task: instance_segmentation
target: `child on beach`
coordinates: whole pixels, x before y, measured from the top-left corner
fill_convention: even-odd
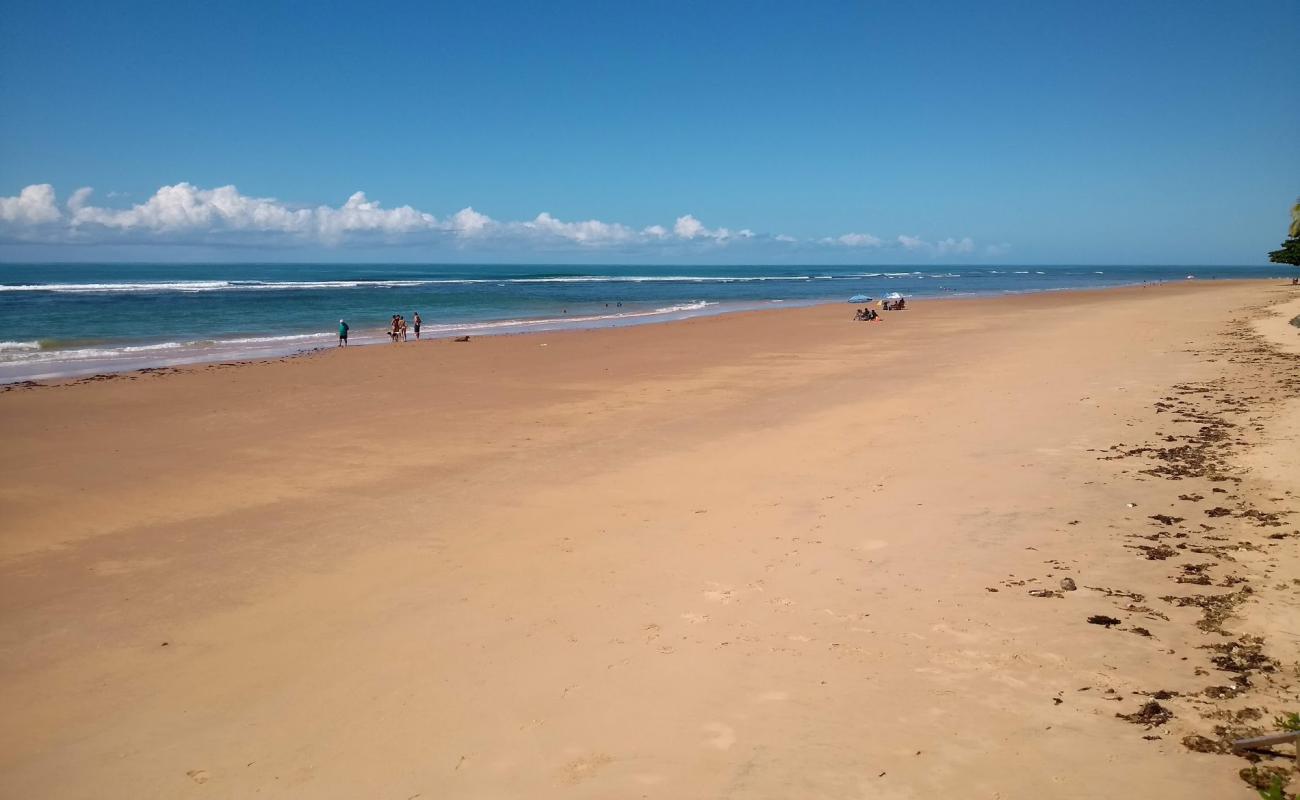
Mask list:
[[[339,342],[338,346],[342,347],[347,346],[349,326],[344,320],[340,319],[338,332]]]

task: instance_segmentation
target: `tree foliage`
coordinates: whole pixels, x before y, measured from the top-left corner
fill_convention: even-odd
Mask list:
[[[1269,252],[1269,262],[1300,266],[1300,201],[1291,208],[1291,215],[1292,219],[1289,231],[1289,238],[1283,242],[1281,249]]]
[[[1300,266],[1300,237],[1291,237],[1285,241],[1280,249],[1269,252],[1269,260],[1274,263],[1286,264],[1296,266]]]

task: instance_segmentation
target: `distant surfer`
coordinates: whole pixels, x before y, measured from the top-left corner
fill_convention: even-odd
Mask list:
[[[338,346],[343,347],[347,346],[348,340],[349,325],[344,320],[340,319],[338,332],[339,340]]]

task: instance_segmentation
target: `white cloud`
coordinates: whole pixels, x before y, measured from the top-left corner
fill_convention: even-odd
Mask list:
[[[964,255],[974,254],[977,246],[971,237],[964,237],[960,239],[949,237],[932,243],[920,237],[905,235],[899,235],[896,239],[896,243],[906,251],[927,254],[932,257],[939,256]]]
[[[676,236],[684,240],[703,239],[721,242],[733,237],[733,233],[726,228],[709,229],[692,215],[687,214],[677,218],[673,230]],[[745,230],[738,234],[743,238],[749,238],[753,236],[752,232]]]
[[[492,226],[496,224],[492,218],[476,211],[471,207],[467,207],[455,213],[450,219],[450,229],[462,235],[471,236],[486,232]]]
[[[468,206],[443,218],[410,206],[386,207],[357,190],[340,207],[293,205],[274,198],[244,195],[233,185],[205,189],[186,182],[161,187],[143,202],[121,207],[93,205],[91,188],[75,189],[61,209],[51,184],[30,185],[13,197],[0,197],[0,241],[86,244],[161,242],[175,244],[339,245],[353,241],[392,243],[449,242],[458,247],[487,247],[656,248],[656,252],[669,253],[703,247],[801,243],[805,247],[880,248],[891,245],[924,255],[969,255],[978,250],[972,238],[945,238],[932,245],[919,237],[902,235],[888,241],[868,233],[854,233],[802,240],[785,234],[769,235],[748,229],[710,228],[690,213],[677,217],[671,228],[656,223],[641,228],[595,219],[565,221],[545,211],[526,221],[499,221]],[[1006,244],[984,250],[988,253],[1005,252]]]
[[[969,237],[964,237],[961,239],[947,238],[938,242],[936,246],[936,251],[940,254],[969,254],[974,252],[975,248],[975,242]]]
[[[850,233],[824,240],[829,244],[839,245],[849,247],[878,247],[882,245],[882,240],[874,235],[861,233]]]
[[[590,220],[578,222],[564,222],[553,217],[549,213],[543,212],[530,222],[522,223],[523,228],[583,245],[592,245],[621,243],[631,241],[637,238],[637,233],[626,226],[616,223],[607,223],[597,220]]]
[[[26,186],[17,197],[0,197],[0,221],[25,225],[42,225],[58,221],[63,217],[57,206],[55,192],[50,183]]]

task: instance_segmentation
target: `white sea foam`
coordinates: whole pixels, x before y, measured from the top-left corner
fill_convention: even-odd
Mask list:
[[[332,339],[336,335],[332,333],[312,333],[306,334],[237,338],[212,340],[215,344],[250,344],[273,343],[286,343],[318,339]]]
[[[703,301],[685,303],[643,311],[631,311],[609,314],[487,321],[424,325],[424,329],[432,333],[456,333],[460,332],[523,329],[545,326],[550,327],[564,327],[582,323],[614,322],[669,315],[700,310],[719,305],[717,302]]]
[[[316,349],[335,337],[333,332],[310,333],[113,345],[104,344],[67,349],[41,349],[40,342],[6,342],[0,349],[0,382],[30,379],[36,380],[69,376],[216,361],[271,357]],[[615,313],[425,325],[425,331],[432,335],[503,333],[626,324],[672,318],[720,306],[717,302],[698,300],[645,310],[626,310]],[[353,339],[358,343],[387,341],[381,332],[354,329]]]
[[[814,279],[849,280],[867,277],[879,277],[879,273],[813,276],[809,275],[692,276],[688,275],[658,276],[615,276],[603,275],[557,276],[530,278],[460,278],[380,280],[256,281],[221,280],[79,283],[41,283],[0,285],[0,292],[36,292],[86,294],[179,293],[408,288],[427,286],[492,284],[499,286],[533,284],[614,283],[730,283],[810,281]],[[916,273],[897,273],[892,276],[903,276]]]

